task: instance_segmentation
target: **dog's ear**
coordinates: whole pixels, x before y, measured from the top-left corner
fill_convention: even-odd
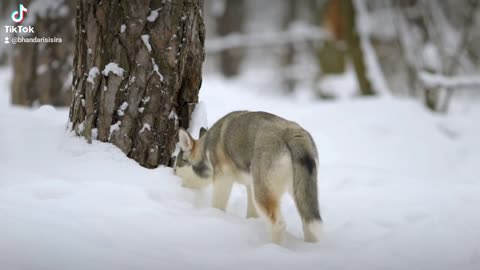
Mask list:
[[[181,128],[180,128],[178,132],[179,140],[179,144],[182,151],[187,152],[191,152],[191,151],[193,148],[194,144],[194,140],[190,135],[188,132]]]
[[[203,127],[202,126],[199,132],[199,138],[203,136],[207,131],[207,129]]]

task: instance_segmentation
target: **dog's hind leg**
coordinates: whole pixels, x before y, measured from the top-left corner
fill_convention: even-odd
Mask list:
[[[255,185],[253,189],[253,197],[258,213],[262,215],[266,221],[267,225],[267,229],[270,233],[272,242],[280,245],[283,243],[285,232],[286,226],[283,220],[280,209],[280,200],[274,193],[270,193],[266,190],[259,187],[259,185]]]

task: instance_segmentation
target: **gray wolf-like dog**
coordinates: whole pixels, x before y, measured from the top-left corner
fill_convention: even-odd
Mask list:
[[[310,134],[298,124],[269,113],[263,112],[235,111],[228,114],[215,123],[209,130],[202,129],[198,141],[183,129],[179,129],[179,143],[181,150],[176,160],[175,169],[175,174],[181,178],[185,187],[200,188],[209,184],[213,184],[212,206],[225,211],[231,191],[234,182],[246,185],[248,198],[247,209],[247,217],[257,217],[259,213],[267,222],[267,228],[271,235],[271,239],[274,243],[281,244],[284,238],[285,226],[280,209],[280,204],[283,194],[287,192],[293,197],[303,225],[304,240],[308,242],[318,242],[318,235],[322,222],[319,209],[317,190],[317,180],[318,156],[315,144]]]

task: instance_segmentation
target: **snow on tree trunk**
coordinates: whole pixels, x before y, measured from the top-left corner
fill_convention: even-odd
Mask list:
[[[31,106],[35,104],[50,104],[56,106],[69,106],[72,96],[71,89],[72,77],[71,72],[72,68],[74,31],[74,6],[72,1],[63,0],[51,1],[34,0],[22,2],[28,7],[29,12],[21,25],[26,26],[33,25],[35,33],[26,35],[18,34],[27,37],[54,37],[62,39],[62,43],[25,43],[9,44],[5,46],[13,46],[13,76],[11,92],[11,102],[16,105]],[[19,7],[15,5],[15,10]],[[8,25],[12,24],[11,20]]]
[[[179,126],[187,129],[194,106],[198,101],[198,94],[201,84],[201,72],[204,59],[204,44],[205,32],[203,18],[203,0],[156,1],[152,0],[120,1],[79,0],[77,8],[74,71],[74,97],[70,110],[69,120],[71,129],[88,140],[97,139],[104,142],[111,142],[144,167],[154,168],[161,164],[171,166],[171,155],[175,148]]]

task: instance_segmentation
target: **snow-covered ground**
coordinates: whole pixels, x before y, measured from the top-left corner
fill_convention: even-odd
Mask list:
[[[286,196],[282,206],[288,233],[284,246],[270,245],[263,221],[256,219],[245,219],[246,194],[242,187],[234,189],[227,213],[209,208],[210,190],[198,191],[182,188],[170,168],[146,169],[139,166],[110,144],[95,142],[90,145],[83,140],[65,133],[68,109],[56,110],[47,106],[31,110],[11,107],[8,103],[9,69],[0,69],[0,270],[43,269],[319,269],[480,269],[480,106],[472,107],[467,111],[456,110],[447,116],[432,115],[416,101],[387,98],[359,99],[328,103],[274,96],[269,89],[257,89],[246,80],[224,80],[214,76],[205,77],[200,99],[206,104],[209,124],[228,112],[237,109],[265,110],[298,122],[312,133],[320,154],[319,185],[322,216],[325,222],[323,237],[318,244],[303,243],[301,225],[292,200]]]

